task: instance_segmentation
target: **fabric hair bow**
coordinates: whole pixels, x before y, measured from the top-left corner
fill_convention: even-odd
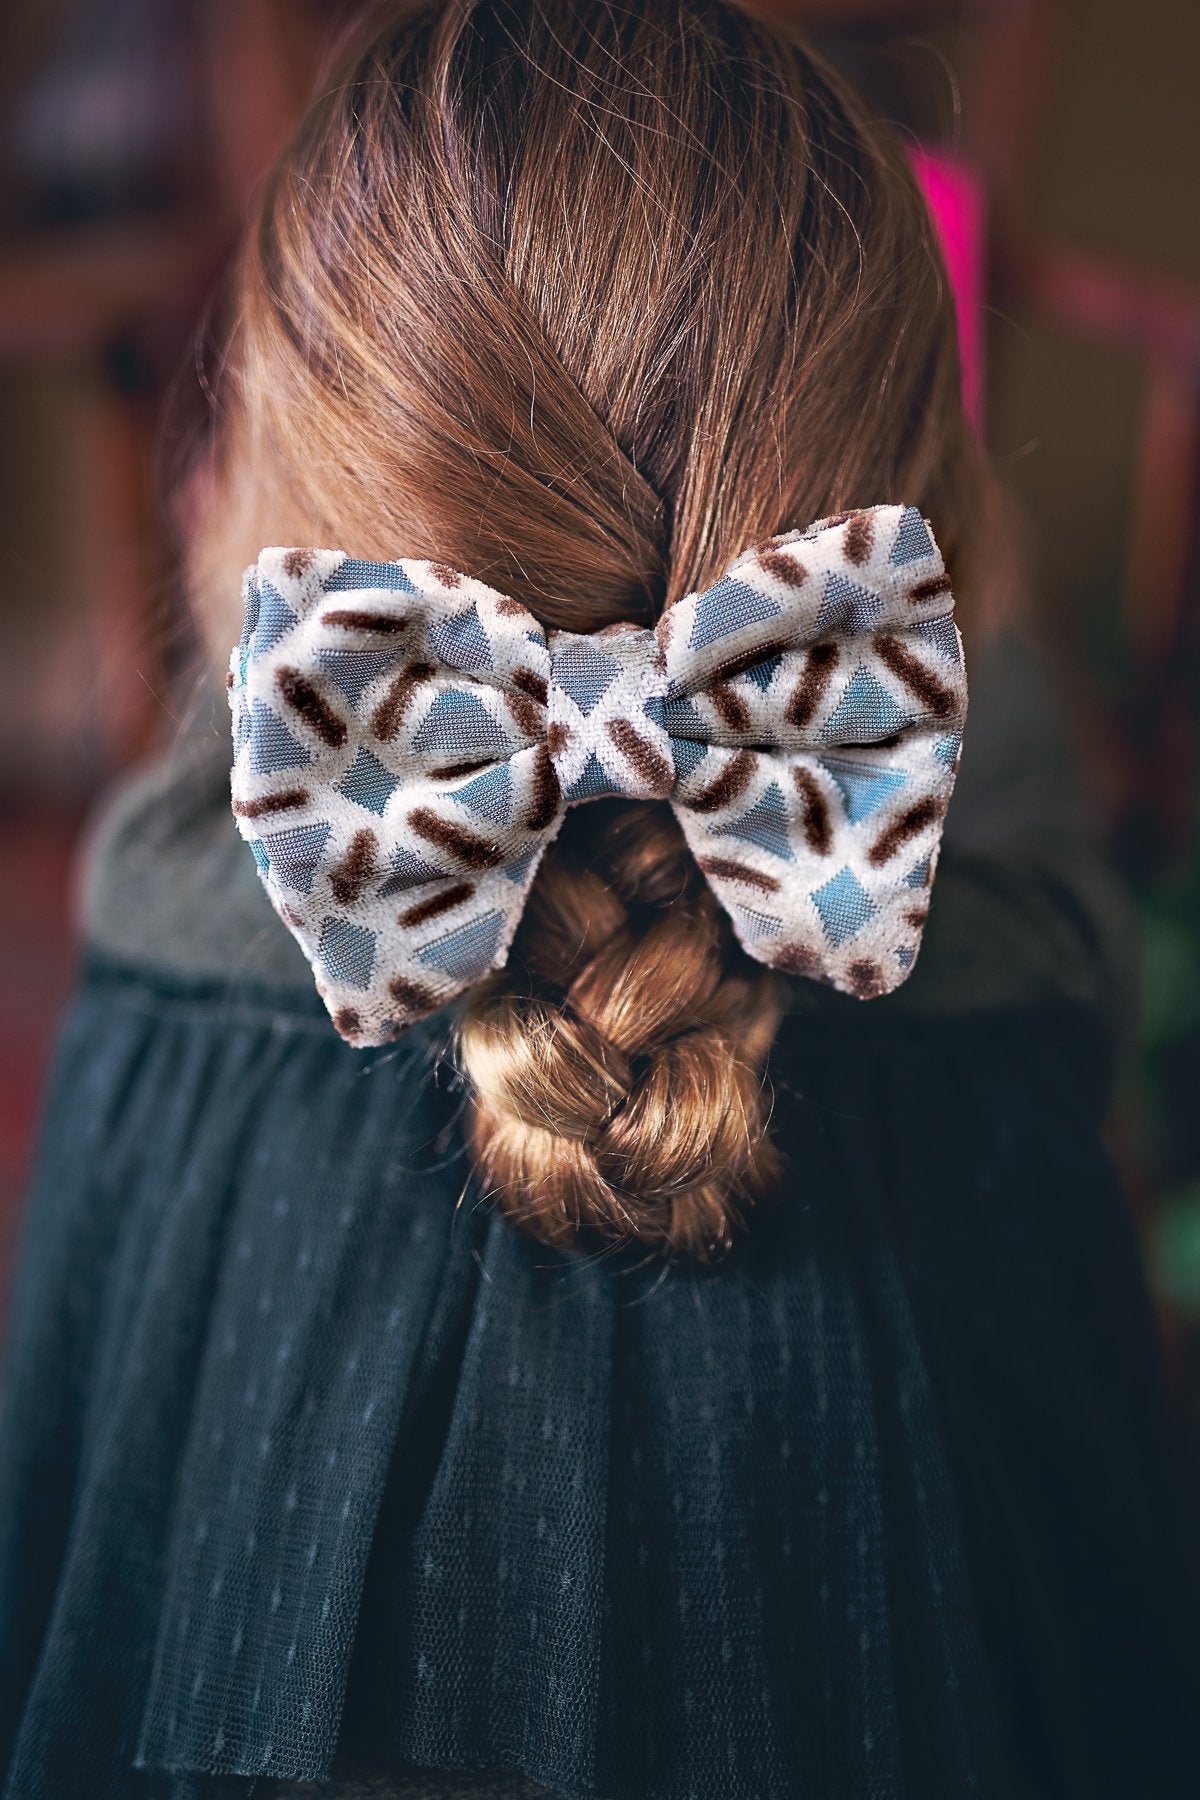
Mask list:
[[[588,634],[544,628],[520,602],[442,564],[417,560],[366,562],[333,550],[266,548],[244,577],[244,627],[228,672],[234,748],[232,807],[275,910],[301,944],[338,1033],[357,1046],[381,1045],[503,965],[542,857],[571,806],[609,795],[669,801],[696,861],[752,959],[869,999],[903,982],[919,947],[966,715],[966,678],[949,579],[927,523],[916,509],[881,505],[783,534],[738,557],[714,585],[680,599],[651,629],[622,623]]]

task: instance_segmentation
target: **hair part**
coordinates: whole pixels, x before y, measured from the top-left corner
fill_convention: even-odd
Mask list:
[[[720,0],[452,0],[379,9],[309,110],[263,192],[236,271],[236,324],[227,351],[213,500],[191,550],[194,599],[223,655],[241,570],[265,541],[344,545],[366,558],[421,557],[464,570],[522,601],[548,626],[588,632],[625,618],[647,623],[758,542],[826,515],[887,501],[917,504],[932,520],[958,586],[980,490],[980,462],[963,410],[952,301],[930,218],[900,148],[814,54]],[[456,1040],[473,1092],[472,1153],[484,1186],[521,1228],[552,1244],[638,1240],[691,1259],[721,1255],[756,1199],[778,1185],[782,1162],[768,1136],[767,1059],[786,990],[742,952],[665,803],[597,801],[573,810],[544,858],[506,970],[475,992]]]

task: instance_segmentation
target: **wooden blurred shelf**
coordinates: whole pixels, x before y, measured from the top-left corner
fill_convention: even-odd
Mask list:
[[[211,214],[87,226],[28,239],[0,242],[0,362],[68,361],[97,354],[131,325],[158,316],[177,305],[186,306],[213,269],[229,234],[227,222]]]

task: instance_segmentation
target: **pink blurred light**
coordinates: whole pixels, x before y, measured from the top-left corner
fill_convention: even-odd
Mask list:
[[[986,198],[981,176],[968,164],[941,152],[922,147],[910,152],[910,158],[934,217],[955,296],[963,374],[964,404],[978,431],[983,429],[983,316]]]

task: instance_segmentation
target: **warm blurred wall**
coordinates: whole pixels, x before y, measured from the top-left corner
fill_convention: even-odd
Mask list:
[[[1200,390],[1200,214],[1195,198],[1200,167],[1200,122],[1193,91],[1200,60],[1200,9],[1190,0],[1155,0],[1135,13],[1117,0],[1076,0],[1039,8],[1040,88],[1030,99],[1027,138],[1014,160],[1011,232],[1025,245],[1060,257],[1060,269],[1033,271],[1028,295],[1016,280],[991,335],[992,448],[1037,528],[1038,569],[1044,609],[1063,648],[1082,658],[1105,703],[1118,703],[1131,658],[1151,648],[1154,628],[1164,629],[1168,596],[1143,589],[1133,557],[1148,550],[1137,540],[1140,487],[1149,478],[1164,500],[1172,483],[1192,483],[1184,505],[1194,518],[1197,415]],[[1164,467],[1142,467],[1144,453],[1161,455]],[[1166,435],[1161,446],[1145,443],[1156,426]]]
[[[1200,290],[1200,227],[1195,191],[1200,162],[1200,121],[1196,105],[1196,78],[1200,63],[1200,10],[1189,0],[1147,0],[1136,8],[1117,0],[1076,0],[1069,6],[1044,5],[1045,72],[1030,144],[1024,192],[1028,229],[1042,236],[1069,242]]]

